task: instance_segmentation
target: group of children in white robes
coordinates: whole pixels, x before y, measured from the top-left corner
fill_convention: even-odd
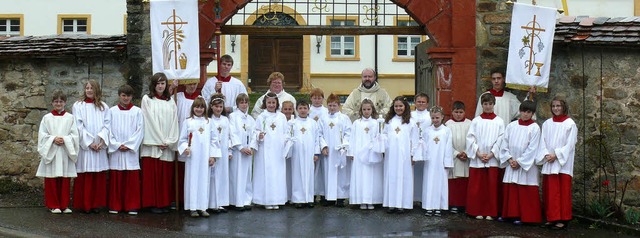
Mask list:
[[[94,81],[87,82],[82,99],[74,104],[72,115],[64,111],[67,96],[55,91],[52,101],[53,111],[43,118],[39,131],[38,152],[43,157],[36,176],[45,177],[45,205],[54,213],[71,213],[69,206],[70,178],[77,176],[74,188],[74,208],[93,213],[97,208],[108,206],[111,213],[122,211],[135,215],[141,207],[151,207],[161,214],[170,206],[174,193],[174,151],[178,151],[179,159],[184,165],[184,205],[192,217],[209,217],[209,211],[222,212],[230,205],[240,210],[250,209],[253,203],[274,211],[289,201],[298,208],[313,207],[317,194],[323,202],[345,207],[345,199],[364,210],[374,209],[374,205],[382,204],[391,213],[401,213],[412,208],[415,200],[421,201],[427,216],[440,216],[443,209],[457,212],[464,208],[467,214],[480,219],[512,219],[516,224],[542,222],[541,204],[538,198],[538,173],[543,173],[543,195],[548,225],[561,230],[571,218],[570,189],[577,129],[574,122],[567,115],[566,101],[554,99],[551,106],[554,117],[543,124],[542,130],[531,118],[535,112],[535,103],[526,100],[520,107],[520,120],[511,122],[505,129],[503,120],[492,112],[496,97],[488,93],[481,95],[483,113],[472,121],[465,118],[464,103],[453,103],[452,118],[445,123],[442,108],[436,106],[428,110],[428,95],[416,94],[416,111],[410,112],[409,102],[401,96],[395,98],[387,115],[379,115],[372,101],[364,98],[359,111],[360,117],[352,123],[348,117],[340,112],[340,98],[332,93],[327,99],[327,108],[323,107],[324,94],[319,88],[311,92],[311,104],[301,99],[296,104],[279,102],[276,94],[268,93],[263,97],[262,112],[255,120],[248,113],[249,98],[245,93],[237,96],[235,110],[227,115],[225,96],[218,93],[206,99],[194,92],[197,84],[189,84],[186,91],[174,95],[178,105],[170,97],[166,76],[160,73],[151,77],[148,95],[143,96],[141,109],[131,104],[132,88],[125,85],[118,90],[119,104],[109,109],[101,99],[100,86]]]

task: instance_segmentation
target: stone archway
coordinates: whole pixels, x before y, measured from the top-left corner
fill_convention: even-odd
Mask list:
[[[441,88],[437,89],[441,105],[446,110],[450,110],[453,101],[458,100],[462,101],[469,105],[474,105],[476,98],[476,28],[476,1],[444,0],[389,0],[403,9],[417,22],[424,27],[430,38],[434,42],[434,46],[428,50],[429,57],[434,65],[434,69],[445,74],[437,76],[444,79],[452,79],[449,84],[443,84]],[[212,33],[220,31],[221,26],[252,0],[235,0],[233,1],[208,1],[199,3],[200,13],[200,46],[208,46],[214,37]],[[210,48],[202,48],[201,53],[201,63],[203,70],[213,60]],[[217,18],[214,10],[217,3],[222,8]],[[305,40],[305,44],[309,44],[309,40]]]

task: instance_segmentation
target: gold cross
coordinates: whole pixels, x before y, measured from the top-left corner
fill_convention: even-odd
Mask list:
[[[274,129],[275,131],[276,125],[272,122],[271,126],[270,126],[273,132]]]
[[[243,127],[242,127],[245,132],[246,130],[246,124],[243,124]]]
[[[420,128],[420,124],[422,123],[418,122],[416,124],[418,128]]]
[[[332,121],[329,125],[331,129],[332,129],[335,125]]]
[[[366,134],[367,132],[367,135],[369,130],[370,130],[367,126],[364,130]]]
[[[304,132],[307,131],[303,126],[300,130],[302,133],[302,134],[306,133]]]
[[[217,129],[219,134],[221,134],[222,128],[219,126]]]
[[[204,130],[201,126],[198,130],[200,133],[201,134],[202,134]]]
[[[437,143],[441,140],[437,137],[436,137],[433,139],[436,144],[439,144]]]
[[[319,117],[317,116],[315,116],[314,119],[316,121],[318,121]]]
[[[164,22],[161,22],[161,25],[172,25],[168,27],[173,33],[177,35],[177,31],[181,26],[179,25],[183,25],[188,24],[188,22],[184,22],[179,16],[176,16],[176,11],[174,8],[173,11],[172,15],[167,19],[172,19],[172,22],[168,21]],[[179,49],[178,43],[178,39],[174,40],[174,47],[173,45],[174,51],[175,67],[177,70],[178,68],[178,62],[177,58],[178,54],[178,47]]]
[[[530,30],[531,30],[531,32],[530,36],[526,36],[526,38],[530,38],[529,42],[530,46],[529,61],[528,70],[527,74],[531,75],[531,70],[533,67],[533,57],[534,53],[533,50],[534,44],[534,40],[539,33],[537,35],[535,31],[539,31],[543,32],[546,30],[542,28],[536,28],[536,25],[539,25],[539,22],[536,21],[537,15],[533,15],[533,21],[528,23],[532,25],[530,27],[529,24],[525,26],[521,26],[521,29]]]
[[[399,133],[401,130],[398,126],[395,130],[396,134],[400,134]]]

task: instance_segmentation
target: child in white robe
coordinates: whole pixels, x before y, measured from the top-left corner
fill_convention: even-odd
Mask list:
[[[281,111],[285,116],[286,120],[290,123],[292,123],[295,118],[294,110],[295,104],[291,101],[285,101],[283,102],[282,103]],[[291,160],[287,159],[286,162],[286,173],[287,199],[288,203],[291,199],[292,191],[292,189]]]
[[[111,108],[111,122],[112,126],[110,131],[109,148],[109,165],[110,169],[109,176],[109,199],[108,201],[109,213],[116,214],[120,211],[126,211],[130,215],[136,215],[141,206],[140,201],[140,174],[139,153],[144,131],[142,110],[131,102],[134,89],[128,85],[123,85],[118,89],[119,103]]]
[[[414,144],[418,142],[418,130],[414,121],[411,120],[409,104],[404,96],[398,96],[393,101],[392,106],[385,117],[385,124],[383,132],[383,136],[385,140],[384,169],[383,206],[389,208],[388,213],[404,213],[406,209],[413,209],[413,181],[412,164],[414,153]]]
[[[243,93],[236,98],[236,110],[229,115],[229,119],[231,126],[231,135],[233,147],[232,148],[232,160],[230,160],[229,172],[230,190],[229,198],[230,204],[234,206],[236,210],[242,211],[251,209],[252,193],[252,167],[253,151],[250,146],[256,138],[253,134],[255,130],[255,119],[248,114],[249,96]]]
[[[352,205],[360,204],[360,209],[363,210],[367,209],[374,210],[374,204],[381,204],[383,201],[383,171],[382,154],[375,147],[381,146],[379,142],[382,125],[377,121],[378,115],[375,109],[374,103],[369,99],[364,99],[360,107],[360,118],[353,122],[351,129],[350,146],[347,154],[348,159],[352,160],[352,168],[350,180],[350,190],[349,203]]]
[[[178,92],[173,96],[175,101],[177,105],[177,113],[179,126],[179,130],[182,131],[183,124],[188,117],[189,119],[190,115],[191,107],[195,99],[200,96],[200,92],[197,90],[198,82],[194,82],[189,84],[184,85],[184,92]],[[177,188],[178,198],[180,203],[183,203],[182,199],[184,198],[184,187],[185,165],[186,160],[187,156],[183,155],[179,155],[177,158],[176,169],[177,175]],[[172,86],[170,89],[171,93],[175,91],[173,89],[178,87],[178,80],[173,80]]]
[[[572,218],[572,181],[575,152],[575,146],[577,142],[577,127],[575,122],[568,114],[568,104],[562,97],[555,97],[552,101],[550,106],[553,117],[543,123],[540,144],[541,149],[538,158],[537,164],[542,166],[541,172],[543,176],[543,189],[542,189],[546,220],[545,226],[559,230],[566,229],[568,223]]]
[[[507,164],[505,174],[503,178],[503,190],[502,219],[514,219],[514,224],[519,225],[523,223],[540,223],[542,220],[541,207],[539,195],[539,175],[538,168],[535,164],[535,160],[539,149],[540,133],[540,127],[531,119],[536,110],[536,103],[526,100],[519,107],[520,115],[520,119],[511,123],[506,127],[499,156],[501,163]]]
[[[470,164],[468,190],[466,213],[478,219],[492,220],[499,215],[500,204],[499,189],[501,185],[498,157],[504,131],[504,121],[493,112],[493,107],[495,103],[495,98],[492,94],[484,93],[481,98],[483,113],[473,119],[472,123],[466,138],[467,142],[467,147],[466,152],[470,159]]]
[[[288,137],[288,125],[284,114],[278,111],[279,105],[277,94],[269,92],[264,96],[262,104],[262,109],[264,109],[257,118],[256,123],[256,131],[257,139],[252,147],[255,151],[254,164],[253,191],[254,192],[253,201],[255,204],[262,205],[268,210],[279,209],[279,205],[285,205],[287,198],[285,153],[283,153],[285,142]]]
[[[170,99],[167,77],[164,73],[156,73],[150,77],[149,88],[149,94],[142,97],[141,108],[144,118],[144,136],[140,152],[141,159],[140,163],[142,176],[141,180],[142,186],[141,194],[142,202],[142,207],[150,207],[152,213],[165,213],[169,212],[170,205],[175,199],[175,153],[176,147],[179,137],[179,127],[176,103]]]
[[[316,121],[308,117],[309,105],[303,98],[297,102],[296,107],[299,117],[289,121],[291,139],[288,143],[292,145],[290,151],[291,158],[287,159],[291,162],[291,170],[289,174],[291,175],[291,202],[294,203],[296,208],[302,208],[314,203],[314,162],[319,159],[321,148],[326,148],[326,144],[322,138],[319,125]]]
[[[309,95],[311,102],[309,117],[319,123],[322,122],[319,120],[328,114],[328,109],[323,105],[324,99],[324,92],[319,88],[315,88],[311,90]],[[315,162],[314,179],[314,193],[318,198],[318,200],[324,205],[328,203],[325,198],[324,173],[324,160],[320,159]],[[310,205],[313,206],[313,204]]]
[[[417,93],[414,98],[414,104],[416,110],[411,112],[411,118],[415,121],[419,131],[419,136],[422,136],[422,132],[426,131],[426,130],[431,124],[431,120],[430,111],[428,110],[429,102],[429,96],[424,93]],[[414,177],[414,201],[418,202],[422,202],[423,177],[424,171],[426,167],[426,161],[416,160],[413,165]]]
[[[61,90],[56,90],[53,94],[51,103],[54,109],[42,118],[39,128],[38,137],[38,152],[41,158],[36,174],[37,177],[44,177],[44,198],[45,206],[49,209],[51,213],[58,214],[63,213],[67,214],[73,211],[69,208],[70,198],[70,184],[71,178],[77,177],[76,169],[75,165],[79,148],[79,136],[73,115],[66,112],[64,108],[66,104],[66,96]]]
[[[465,117],[465,106],[463,102],[459,101],[453,102],[452,118],[445,123],[445,126],[451,129],[453,138],[452,143],[453,146],[454,166],[448,173],[449,204],[451,213],[457,213],[463,210],[466,206],[467,192],[469,172],[469,159],[465,151],[466,149],[466,136],[472,121]]]
[[[205,210],[209,207],[209,198],[211,165],[212,167],[221,154],[215,145],[217,142],[216,138],[212,136],[211,125],[211,120],[206,116],[207,106],[203,97],[199,96],[192,103],[190,115],[182,124],[178,148],[180,155],[185,158],[185,180],[184,209],[190,212],[190,217],[208,217],[209,213]]]
[[[107,156],[107,150],[109,141],[110,119],[111,119],[109,107],[101,100],[102,94],[99,84],[95,80],[90,80],[85,84],[83,96],[73,106],[73,112],[78,130],[80,142],[80,150],[78,154],[78,160],[76,164],[78,175],[74,182],[74,192],[73,207],[81,210],[87,213],[99,213],[99,208],[107,206],[107,172],[109,168]]]
[[[236,146],[231,144],[231,136],[230,125],[224,105],[224,94],[213,94],[209,103],[210,111],[208,112],[211,122],[211,128],[213,137],[217,138],[219,149],[221,153],[220,160],[216,161],[216,165],[212,167],[210,177],[211,177],[210,186],[209,208],[215,213],[223,212],[225,213],[228,211],[223,206],[229,206],[229,162],[232,158],[231,147]]]
[[[350,178],[351,166],[352,162],[346,159],[346,151],[348,150],[350,137],[351,121],[348,116],[340,112],[340,100],[337,95],[331,94],[327,99],[329,114],[321,119],[320,123],[323,136],[327,144],[328,148],[325,155],[321,158],[324,164],[324,173],[325,196],[328,201],[327,205],[334,204],[339,207],[345,207],[345,199],[349,197]]]
[[[425,145],[425,167],[423,180],[422,201],[422,208],[426,210],[426,216],[441,216],[441,210],[448,210],[448,191],[447,170],[453,167],[453,155],[452,134],[451,129],[443,125],[444,114],[441,107],[435,106],[430,110],[431,124],[424,132],[423,137]]]

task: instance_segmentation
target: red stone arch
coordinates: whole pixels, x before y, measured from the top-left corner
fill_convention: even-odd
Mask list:
[[[446,73],[438,77],[451,78],[451,83],[438,83],[438,100],[440,105],[449,110],[454,100],[460,100],[471,106],[475,105],[476,79],[476,49],[475,45],[476,33],[476,1],[462,0],[389,0],[403,8],[412,18],[425,27],[425,31],[434,42],[435,47],[431,48],[427,52],[435,64],[435,69]],[[201,81],[206,80],[206,67],[213,59],[215,52],[208,48],[213,39],[213,33],[220,30],[220,26],[229,19],[252,0],[209,0],[209,1],[199,3],[199,18],[202,72]],[[215,18],[214,8],[217,1],[219,1],[222,9],[219,20]]]

